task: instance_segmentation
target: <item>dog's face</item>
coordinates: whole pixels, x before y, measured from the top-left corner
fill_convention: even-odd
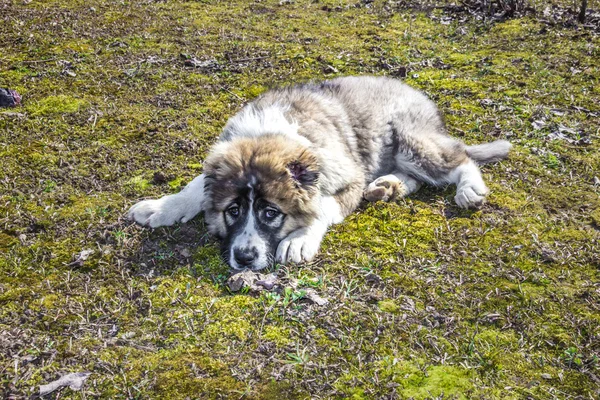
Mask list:
[[[206,189],[207,199],[205,218],[211,232],[222,239],[222,252],[225,259],[233,269],[247,269],[259,270],[272,264],[279,242],[290,233],[311,223],[317,212],[316,207],[318,171],[317,159],[307,148],[298,143],[280,136],[267,135],[256,138],[243,138],[218,144],[211,152],[205,163]]]

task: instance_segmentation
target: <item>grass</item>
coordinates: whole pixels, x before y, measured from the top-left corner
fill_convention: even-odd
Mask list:
[[[315,398],[590,399],[600,397],[599,174],[600,39],[594,30],[547,24],[531,16],[492,24],[438,9],[405,9],[395,2],[294,1],[122,1],[0,1],[0,86],[16,89],[23,97],[22,108],[0,110],[0,391],[5,398],[28,398],[42,385],[68,372],[92,371],[83,391],[61,390],[61,398]],[[422,189],[420,193],[393,204],[367,204],[326,236],[318,260],[310,265],[290,266],[277,273],[299,285],[280,294],[229,293],[224,282],[229,271],[219,258],[218,244],[207,235],[201,217],[184,225],[150,231],[125,222],[124,213],[135,201],[174,192],[202,171],[202,161],[227,120],[242,104],[274,85],[349,74],[406,75],[404,81],[427,92],[443,109],[451,133],[471,144],[506,137],[516,145],[509,161],[483,168],[492,196],[481,211],[461,211],[452,202],[453,190]],[[302,299],[309,287],[330,301],[322,308]],[[184,66],[186,57],[207,61],[205,69]],[[87,249],[94,251],[84,262],[74,262]]]

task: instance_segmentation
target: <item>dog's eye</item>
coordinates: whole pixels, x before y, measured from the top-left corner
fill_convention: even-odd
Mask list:
[[[227,209],[227,213],[234,218],[239,216],[239,207],[235,206],[234,206]]]
[[[272,209],[267,209],[265,212],[265,217],[268,219],[272,219],[276,217],[279,213],[279,211]]]

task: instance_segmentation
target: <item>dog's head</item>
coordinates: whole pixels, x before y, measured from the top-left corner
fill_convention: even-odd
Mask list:
[[[240,138],[220,143],[214,147],[204,165],[207,199],[205,213],[205,219],[211,232],[221,239],[223,256],[233,269],[262,269],[272,264],[279,242],[292,231],[310,224],[317,214],[317,208],[319,168],[316,156],[306,146],[280,135],[266,135],[254,138]]]

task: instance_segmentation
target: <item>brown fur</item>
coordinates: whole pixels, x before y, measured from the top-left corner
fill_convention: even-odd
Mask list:
[[[255,179],[255,190],[266,200],[277,205],[284,214],[288,215],[292,225],[286,228],[293,229],[300,225],[308,225],[317,215],[315,199],[318,193],[318,183],[303,184],[294,179],[289,169],[289,164],[298,163],[310,171],[318,174],[319,168],[317,158],[310,150],[294,141],[279,135],[267,135],[257,138],[243,138],[218,145],[205,162],[205,173],[209,183],[207,189],[211,194],[211,200],[207,210],[207,216],[221,214],[251,183]]]

